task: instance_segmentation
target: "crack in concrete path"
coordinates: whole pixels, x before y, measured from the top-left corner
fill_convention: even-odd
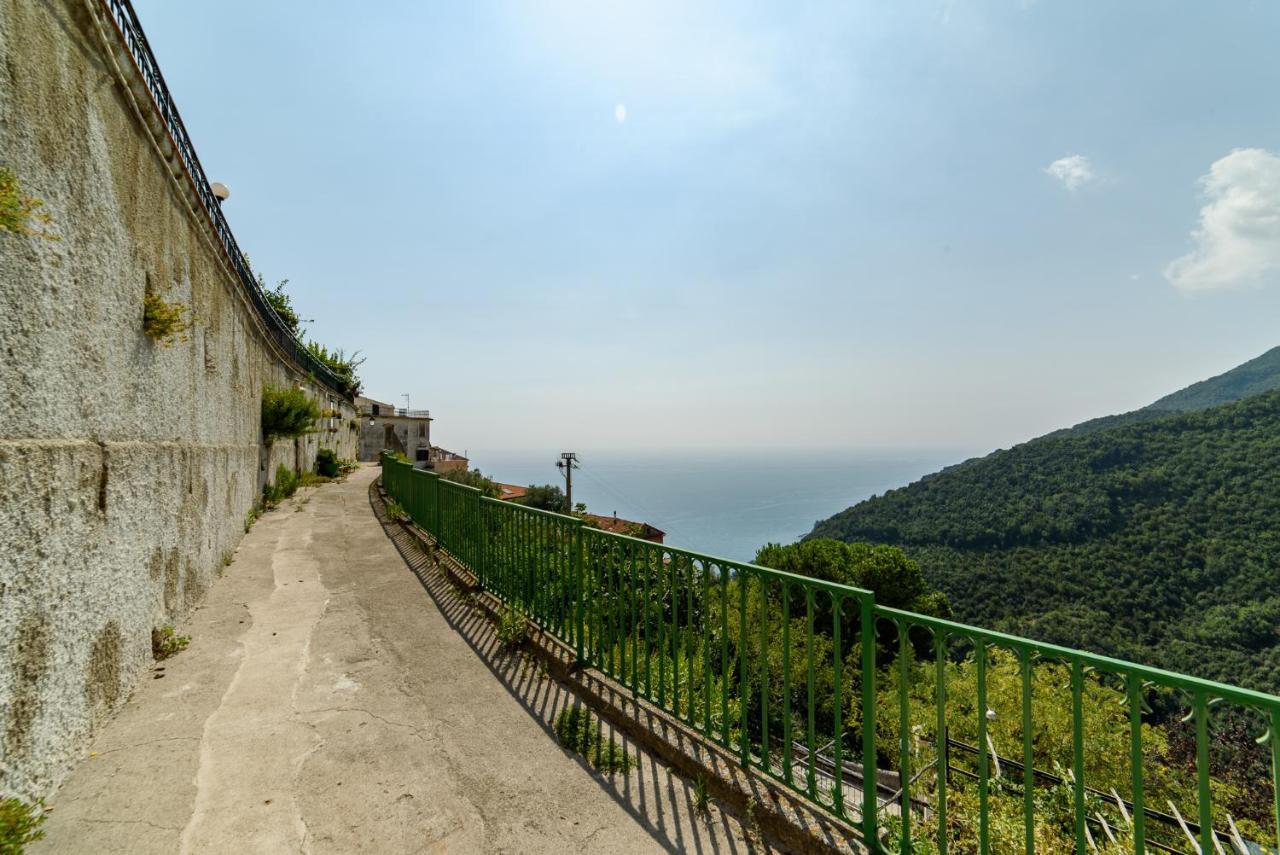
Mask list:
[[[206,720],[201,742],[194,811],[182,834],[181,853],[220,851],[307,851],[308,834],[296,800],[296,783],[303,761],[324,742],[312,728],[296,720],[298,689],[308,666],[311,636],[325,612],[329,595],[320,579],[317,562],[309,551],[311,536],[306,516],[280,515],[269,522],[282,528],[271,559],[274,586],[266,597],[248,602],[253,622],[240,641],[244,656],[217,708]]]
[[[412,565],[407,567],[367,501],[375,470],[361,469],[345,482],[320,488],[300,512],[285,508],[261,517],[203,607],[181,631],[192,635],[192,646],[168,664],[166,680],[148,681],[98,740],[111,755],[86,758],[65,787],[47,826],[50,835],[31,851],[147,855],[206,852],[261,853],[437,852],[623,855],[700,849],[700,855],[740,855],[743,833],[733,822],[714,829],[690,813],[687,790],[664,768],[649,766],[606,779],[559,745],[550,727],[565,702],[564,689],[497,653],[491,627],[472,614],[474,638],[452,625]]]

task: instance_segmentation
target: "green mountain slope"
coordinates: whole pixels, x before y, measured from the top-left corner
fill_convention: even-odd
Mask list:
[[[927,580],[946,593],[961,620],[1271,691],[1280,690],[1280,392],[1268,392],[1231,403],[1177,415],[1148,410],[1090,430],[1058,433],[954,467],[859,504],[818,524],[809,536],[900,545],[919,562]],[[1260,357],[1274,367],[1272,376],[1232,372],[1161,400],[1185,407],[1270,383],[1280,374],[1280,350]]]
[[[1250,396],[1280,389],[1280,347],[1277,347],[1222,374],[1194,384],[1164,397],[1149,405],[1145,410],[1163,412],[1188,412],[1207,408],[1243,399]]]
[[[1046,436],[1082,435],[1121,425],[1153,420],[1172,413],[1196,411],[1243,399],[1252,395],[1280,389],[1280,346],[1219,375],[1199,382],[1165,396],[1143,408],[1126,413],[1101,417],[1051,433]]]

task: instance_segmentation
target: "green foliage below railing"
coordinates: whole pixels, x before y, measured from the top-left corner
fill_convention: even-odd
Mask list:
[[[817,525],[812,536],[898,545],[919,562],[927,580],[950,595],[957,614],[965,620],[1271,692],[1280,692],[1280,407],[1280,391],[1201,411],[1077,434],[1052,435],[951,468],[852,507]]]
[[[481,492],[485,497],[496,497],[500,495],[501,490],[497,483],[486,476],[478,469],[458,469],[440,474],[440,477],[452,482],[473,488]]]
[[[874,851],[923,852],[1090,851],[1192,851],[1239,837],[1265,847],[1280,843],[1280,698],[946,620],[946,602],[931,596],[911,562],[890,548],[817,544],[765,548],[759,557],[800,573],[734,562],[585,527],[579,519],[494,500],[388,457],[383,458],[383,484],[413,522],[427,531],[490,592],[575,650],[575,655],[737,755],[743,765],[769,776],[833,814],[856,823]]]
[[[314,341],[307,341],[306,346],[307,352],[327,369],[338,382],[342,393],[348,397],[354,397],[361,392],[361,381],[358,375],[358,369],[364,362],[357,352],[348,357],[341,348],[330,349]]]

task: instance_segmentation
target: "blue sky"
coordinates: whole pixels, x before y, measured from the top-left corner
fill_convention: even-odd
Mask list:
[[[270,282],[285,277],[314,338],[364,354],[367,392],[433,410],[436,442],[462,450],[546,448],[994,448],[1097,415],[1133,408],[1280,344],[1280,56],[1280,4],[1131,2],[637,3],[379,3],[358,12],[347,3],[135,3],[209,175],[233,190],[225,209],[241,244]]]

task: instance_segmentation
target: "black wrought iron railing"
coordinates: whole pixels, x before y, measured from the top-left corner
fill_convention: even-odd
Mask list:
[[[268,333],[282,350],[305,371],[344,397],[350,397],[352,391],[294,335],[267,300],[226,220],[150,47],[137,16],[129,0],[101,0],[149,92],[211,225]]]

